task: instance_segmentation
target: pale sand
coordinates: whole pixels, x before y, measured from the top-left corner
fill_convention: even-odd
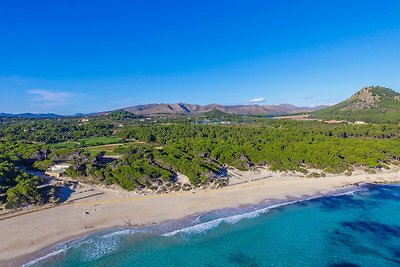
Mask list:
[[[280,199],[284,200],[289,197],[300,198],[306,195],[315,195],[322,194],[360,183],[370,183],[374,182],[383,183],[400,182],[400,172],[394,171],[378,174],[365,174],[353,176],[333,176],[315,179],[286,176],[277,176],[213,190],[195,192],[181,192],[162,195],[136,196],[132,194],[124,194],[105,190],[103,195],[98,196],[88,199],[81,200],[73,204],[65,205],[0,221],[0,266],[15,265],[16,259],[39,251],[51,245],[85,234],[102,229],[117,226],[126,226],[128,222],[133,225],[145,225],[177,219],[194,214],[224,208],[237,207],[248,204],[257,204],[267,199]]]

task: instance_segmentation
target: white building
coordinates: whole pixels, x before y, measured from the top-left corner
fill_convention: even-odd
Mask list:
[[[70,166],[69,164],[58,164],[51,166],[45,173],[50,176],[58,178],[61,177]]]

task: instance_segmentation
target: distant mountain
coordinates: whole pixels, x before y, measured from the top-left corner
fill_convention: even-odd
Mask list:
[[[16,114],[4,113],[0,113],[0,117],[17,118],[29,118],[33,119],[52,118],[61,118],[65,116],[51,113],[42,114],[26,113]]]
[[[181,115],[198,115],[213,111],[219,111],[230,114],[239,115],[281,115],[315,111],[326,106],[319,106],[314,108],[304,107],[298,107],[290,104],[272,105],[231,105],[226,106],[217,104],[199,105],[180,103],[175,104],[151,104],[134,106],[118,110],[84,114],[79,113],[72,116],[65,116],[52,113],[41,114],[27,113],[16,114],[4,113],[0,113],[0,117],[15,118],[40,119],[46,118],[85,117],[108,115],[115,118],[126,117],[132,117],[133,115],[154,115],[158,114]]]
[[[375,122],[400,122],[400,93],[397,92],[391,89],[379,86],[369,86],[363,88],[348,99],[333,106],[328,107],[314,112],[312,116],[322,119],[330,119],[354,121],[362,121],[374,123]]]
[[[174,104],[155,104],[141,105],[125,108],[124,110],[135,114],[142,115],[169,114],[181,114],[194,115],[212,111],[217,110],[227,113],[231,114],[242,115],[267,115],[286,114],[290,114],[302,112],[308,112],[316,110],[323,107],[310,108],[308,107],[299,107],[292,105],[288,104],[274,105],[233,105],[227,106],[216,104],[203,105],[199,105],[180,103]]]

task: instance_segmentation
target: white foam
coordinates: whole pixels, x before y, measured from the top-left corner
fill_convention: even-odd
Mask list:
[[[127,235],[131,235],[136,233],[139,232],[134,230],[136,229],[127,229],[123,230],[112,232],[108,234],[106,234],[100,237],[103,238],[110,238],[116,236]]]
[[[306,199],[297,200],[280,203],[256,210],[241,214],[225,217],[194,225],[163,234],[164,237],[170,237],[179,234],[193,234],[202,233],[217,227],[222,223],[234,224],[244,219],[249,219],[257,217],[262,214],[266,213],[272,209],[305,201],[331,196],[350,195],[360,191],[369,190],[366,188],[357,188],[357,189],[336,194],[311,197]],[[128,235],[146,231],[142,229],[127,229],[109,233],[99,237],[105,241],[95,245],[95,249],[91,251],[87,251],[87,255],[90,258],[98,258],[113,251],[118,248],[118,246],[116,238],[121,235]],[[61,254],[72,248],[80,246],[87,243],[96,243],[100,240],[88,240],[86,238],[82,239],[76,240],[44,256],[34,260],[21,266],[25,267],[29,267],[39,263],[47,259]],[[199,222],[201,217],[200,215],[191,223]]]
[[[198,224],[188,227],[167,233],[163,234],[163,236],[168,237],[173,236],[179,233],[192,234],[201,233],[211,229],[215,228],[223,222],[227,223],[232,224],[236,223],[243,219],[249,219],[254,218],[269,211],[271,209],[286,205],[293,204],[300,201],[291,201],[283,203],[272,205],[265,208],[260,209],[246,213],[231,216],[217,219],[211,221]]]
[[[365,188],[363,189],[357,189],[349,191],[348,191],[341,193],[330,195],[331,196],[340,196],[349,195],[353,195],[355,193],[363,191],[367,191],[369,189]]]
[[[34,260],[26,264],[22,265],[22,267],[27,267],[32,266],[42,261],[51,257],[56,256],[66,251],[67,248],[63,248],[65,249],[59,249],[61,250],[54,251],[44,256]]]
[[[90,246],[84,248],[85,256],[85,260],[88,261],[93,261],[98,259],[117,250],[119,248],[120,240],[119,236],[118,235],[114,235],[114,236],[107,238],[103,238],[92,240],[90,242]]]
[[[366,190],[368,189],[359,188],[357,189],[331,195],[316,196],[304,199],[285,202],[276,204],[250,212],[231,216],[217,219],[210,221],[198,224],[181,229],[166,233],[161,236],[170,237],[179,234],[195,234],[202,233],[217,227],[223,222],[227,223],[232,224],[236,223],[243,219],[249,219],[257,217],[262,214],[267,213],[269,210],[280,207],[293,204],[329,196],[335,196],[350,195],[360,191]],[[192,222],[198,221],[198,218]]]
[[[82,239],[78,239],[65,244],[57,245],[59,246],[55,247],[55,251],[54,251],[39,258],[31,261],[30,262],[23,265],[22,266],[22,267],[26,267],[33,266],[47,259],[61,254],[64,253],[69,250],[69,249],[78,247],[83,245],[84,244],[90,243],[90,241],[85,239],[86,238],[80,238]]]

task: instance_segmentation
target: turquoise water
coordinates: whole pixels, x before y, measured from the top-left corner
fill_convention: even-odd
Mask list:
[[[278,205],[270,209],[264,208],[274,203],[268,203],[255,207],[214,212],[146,229],[116,229],[100,233],[54,248],[52,255],[32,265],[37,266],[201,266],[400,266],[400,186],[378,186],[370,185],[350,194],[317,198],[285,205]]]

